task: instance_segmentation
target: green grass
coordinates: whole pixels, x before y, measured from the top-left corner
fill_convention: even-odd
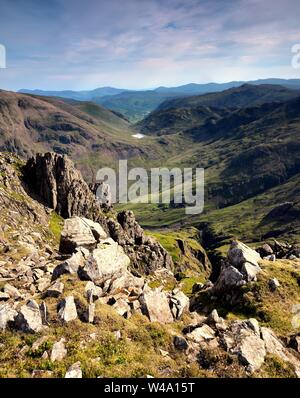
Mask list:
[[[175,272],[183,272],[185,277],[193,277],[197,278],[197,281],[203,281],[207,279],[211,271],[210,264],[207,258],[204,250],[200,243],[197,229],[193,228],[188,228],[186,229],[175,230],[147,231],[147,234],[154,236],[169,253],[173,260],[175,267]],[[184,247],[181,247],[182,243]]]
[[[57,242],[59,242],[61,233],[63,226],[63,218],[60,216],[54,211],[52,211],[50,215],[49,222],[49,229],[52,234]]]

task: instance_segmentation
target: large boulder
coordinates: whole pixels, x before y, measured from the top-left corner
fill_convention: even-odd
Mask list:
[[[238,269],[241,269],[244,263],[249,263],[255,266],[258,266],[258,263],[261,259],[259,253],[249,247],[241,242],[237,241],[233,241],[227,254],[227,258],[229,263],[233,266]]]
[[[219,276],[213,288],[213,292],[221,292],[225,290],[229,290],[240,287],[248,282],[255,281],[257,280],[257,274],[262,271],[258,263],[261,259],[260,254],[241,242],[237,241],[233,241],[227,253],[227,261],[222,264]]]
[[[202,343],[200,342],[211,340],[215,338],[215,333],[213,329],[209,326],[205,324],[203,326],[197,327],[192,331],[186,335],[187,338],[197,343]]]
[[[56,281],[47,289],[46,294],[49,297],[58,297],[62,294],[64,289],[64,285],[62,282],[58,281]]]
[[[101,285],[107,280],[120,276],[125,273],[130,263],[130,259],[124,252],[122,247],[116,242],[109,238],[100,243],[97,248],[93,250],[93,251],[88,258],[83,267],[78,270],[80,277],[85,280],[89,280],[93,281],[97,285]]]
[[[257,275],[261,270],[261,268],[257,265],[253,265],[252,263],[246,262],[242,265],[241,272],[244,276],[246,281],[249,282],[258,280],[257,279]]]
[[[77,247],[83,247],[89,249],[95,248],[100,239],[104,239],[108,236],[103,229],[99,224],[85,218],[76,216],[65,220],[63,229],[61,234],[59,251],[63,253],[73,253]]]
[[[144,286],[145,282],[144,278],[140,277],[136,277],[129,272],[130,271],[126,271],[124,274],[113,279],[111,283],[109,288],[109,292],[110,294],[114,294],[119,293],[124,291],[127,292],[137,292],[141,290]]]
[[[40,332],[43,328],[42,318],[39,306],[34,300],[29,300],[26,304],[21,307],[15,319],[15,326],[18,330],[29,333],[35,333]]]
[[[167,295],[158,288],[156,289],[151,289],[144,291],[139,300],[140,300],[142,311],[149,318],[151,322],[158,322],[164,324],[173,322],[173,316],[169,305],[169,301]]]
[[[242,363],[249,366],[247,370],[254,371],[260,368],[264,361],[266,353],[264,342],[258,336],[253,333],[248,332],[246,335],[244,335],[237,347],[235,352],[237,352]]]
[[[181,291],[180,290],[178,291],[173,293],[170,297],[170,305],[173,315],[175,319],[179,319],[182,317],[183,313],[188,311],[190,302],[188,297]]]

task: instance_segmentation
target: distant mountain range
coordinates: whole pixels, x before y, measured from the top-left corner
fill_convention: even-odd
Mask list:
[[[138,123],[141,132],[145,134],[155,134],[159,135],[172,134],[182,131],[190,130],[194,127],[205,126],[211,130],[215,126],[219,125],[220,121],[232,115],[236,115],[236,111],[242,108],[250,108],[259,107],[263,104],[281,102],[296,98],[300,96],[300,90],[292,90],[279,85],[272,85],[268,84],[258,85],[243,84],[242,86],[228,89],[221,92],[210,93],[194,96],[176,98],[164,101],[158,108],[151,112],[148,116]],[[258,118],[258,111],[253,112],[252,119]],[[222,128],[232,128],[232,125],[226,125]],[[273,109],[276,106],[272,105]],[[235,124],[238,124],[236,119]]]
[[[159,106],[163,102],[169,99],[180,97],[210,93],[215,92],[220,92],[230,88],[241,86],[246,83],[250,83],[254,85],[269,84],[281,85],[290,89],[300,89],[300,79],[262,79],[249,82],[241,81],[234,81],[226,83],[213,83],[199,84],[193,83],[175,87],[159,87],[155,89],[139,91],[115,88],[111,87],[103,87],[88,91],[54,91],[32,90],[23,89],[18,92],[23,93],[45,96],[52,96],[78,100],[81,101],[91,101],[104,106],[110,109],[121,113],[125,116],[132,122],[138,122]]]
[[[97,88],[93,90],[79,91],[68,90],[60,91],[49,91],[36,89],[34,90],[22,89],[17,92],[24,93],[42,96],[52,96],[72,99],[86,101],[92,100],[94,98],[99,98],[105,96],[109,96],[119,94],[127,90],[110,87],[100,87],[102,88]]]

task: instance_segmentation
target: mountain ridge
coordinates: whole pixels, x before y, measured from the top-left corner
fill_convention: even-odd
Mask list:
[[[79,100],[91,100],[108,108],[124,114],[131,122],[135,122],[139,121],[160,105],[161,103],[169,98],[209,93],[210,92],[220,92],[226,89],[240,86],[246,83],[254,85],[267,84],[279,84],[291,89],[300,89],[300,79],[262,79],[250,81],[235,81],[224,83],[202,83],[204,84],[190,83],[175,87],[166,87],[162,86],[157,88],[145,90],[136,90],[118,89],[111,95],[105,94],[102,88],[89,91],[83,91],[84,95],[80,97],[80,92],[67,92],[67,98],[73,98]],[[53,95],[63,97],[63,92],[55,91]],[[39,93],[23,89],[22,92],[34,94]],[[46,96],[50,95],[48,91],[38,92]],[[97,96],[97,90],[102,94]]]

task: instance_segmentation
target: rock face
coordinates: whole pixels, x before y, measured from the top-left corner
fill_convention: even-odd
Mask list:
[[[132,211],[123,211],[117,215],[117,221],[112,219],[108,219],[108,226],[111,237],[123,247],[125,252],[131,258],[131,269],[141,274],[149,274],[158,269],[165,268],[172,270],[174,266],[172,259],[168,252],[154,239],[145,235],[144,231],[137,222]]]
[[[103,182],[96,184],[97,186],[94,188],[96,192],[96,196],[101,204],[102,207],[109,209],[112,207],[112,197],[111,190],[109,184],[108,184],[103,181]]]
[[[145,235],[143,230],[136,221],[132,211],[125,211],[118,214],[117,220],[107,220],[103,214],[100,202],[83,179],[81,174],[74,166],[71,160],[66,156],[53,153],[38,154],[28,161],[24,170],[24,178],[31,190],[40,197],[47,206],[53,209],[64,218],[69,218],[75,216],[86,218],[100,223],[105,230],[109,228],[110,236],[123,247],[125,252],[131,258],[131,267],[141,274],[148,274],[160,268],[173,269],[172,259],[165,249],[154,239]],[[77,237],[62,239],[60,250],[65,253],[71,253],[74,248],[80,246],[92,247],[98,241],[99,231],[91,228],[94,239],[81,224]]]
[[[39,332],[43,329],[42,319],[39,306],[34,300],[29,300],[27,304],[22,306],[15,319],[15,325],[17,329],[24,332],[33,333]]]
[[[120,276],[127,271],[130,261],[129,257],[125,254],[121,246],[110,238],[101,242],[96,249],[94,249],[82,268],[79,271],[81,278],[92,281],[97,285],[101,285],[107,280]]]
[[[30,187],[43,201],[47,206],[53,209],[64,218],[68,218],[76,215],[92,219],[101,218],[101,210],[100,205],[95,196],[91,191],[86,183],[83,179],[81,173],[75,168],[73,163],[67,156],[49,152],[44,154],[37,154],[35,158],[29,159],[25,167],[24,173],[26,181]]]
[[[140,300],[143,313],[148,316],[151,322],[159,322],[164,324],[173,322],[173,317],[169,306],[169,302],[166,294],[158,289],[154,289],[152,290],[146,291],[141,295]]]

